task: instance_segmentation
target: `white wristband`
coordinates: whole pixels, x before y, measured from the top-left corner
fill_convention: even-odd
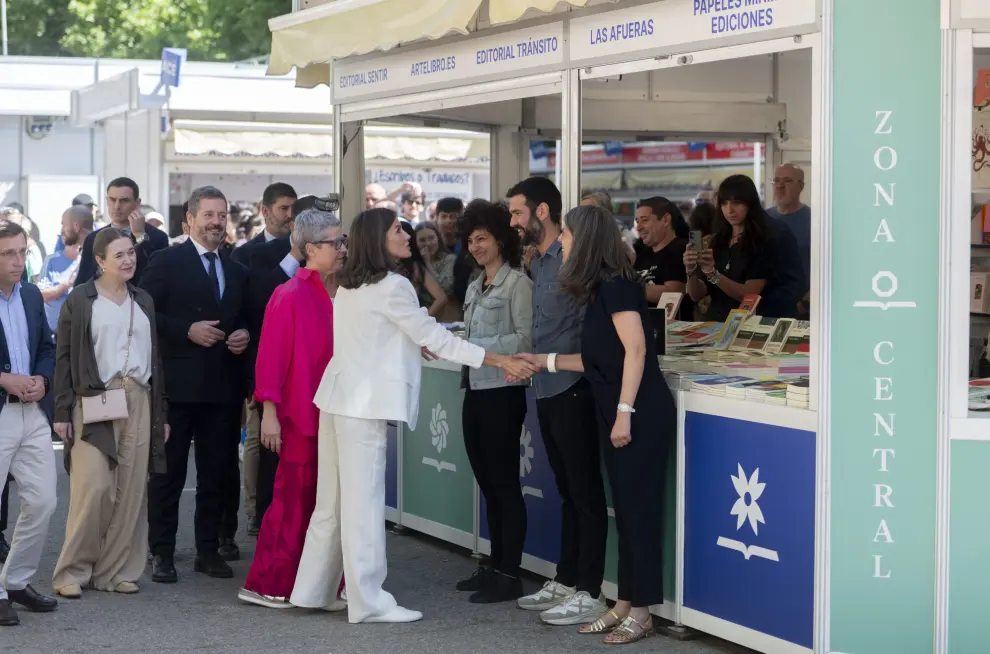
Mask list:
[[[550,353],[547,358],[547,368],[550,373],[557,373],[556,364],[557,353]]]

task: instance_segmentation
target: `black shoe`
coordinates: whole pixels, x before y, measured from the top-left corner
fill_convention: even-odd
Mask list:
[[[178,578],[172,555],[157,555],[153,557],[152,566],[153,566],[152,581],[158,583],[176,583]]]
[[[29,585],[20,590],[14,590],[8,589],[7,593],[10,601],[24,607],[33,612],[52,612],[56,610],[58,606],[58,602],[55,598],[46,596],[38,593]]]
[[[223,561],[236,561],[240,560],[240,552],[238,547],[232,538],[221,538],[218,550],[218,554]]]
[[[5,562],[9,553],[10,549],[8,544],[2,532],[0,532],[0,563]]]
[[[499,573],[495,575],[491,582],[470,596],[468,600],[472,603],[484,604],[515,601],[524,595],[521,579],[517,577],[510,577]]]
[[[20,624],[19,616],[11,603],[9,599],[0,599],[0,626],[15,626]]]
[[[197,554],[194,565],[194,570],[210,577],[224,579],[233,577],[233,569],[222,559],[218,553],[202,553]]]
[[[260,532],[260,527],[257,522],[251,521],[247,529],[247,533],[249,537],[257,538]]]
[[[456,587],[456,591],[469,592],[475,592],[484,588],[493,581],[496,574],[493,568],[487,567],[480,567],[468,578],[457,582]]]

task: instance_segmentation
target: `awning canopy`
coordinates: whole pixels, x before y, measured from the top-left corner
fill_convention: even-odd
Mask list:
[[[176,120],[174,124],[174,153],[181,157],[219,156],[226,157],[269,157],[319,159],[331,159],[333,152],[333,140],[331,127],[293,124]],[[472,162],[488,161],[490,144],[488,134],[441,129],[415,129],[387,126],[368,126],[365,131],[365,157],[367,161]]]
[[[425,40],[435,40],[451,34],[468,34],[477,30],[480,25],[495,26],[514,22],[526,17],[570,7],[582,7],[616,0],[416,0],[335,0],[337,1],[270,19],[269,24],[272,35],[272,47],[268,71],[272,75],[284,75],[297,68],[296,86],[309,87],[330,83],[329,63],[333,60],[378,51],[386,51],[398,46]],[[487,5],[487,17],[481,15]]]

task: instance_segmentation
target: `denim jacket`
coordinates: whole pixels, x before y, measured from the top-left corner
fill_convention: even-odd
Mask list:
[[[469,342],[482,347],[489,352],[501,354],[513,354],[532,351],[532,341],[531,337],[533,317],[532,299],[533,283],[523,271],[512,268],[507,262],[498,272],[490,286],[483,291],[484,275],[479,276],[467,288],[464,308],[465,336]],[[492,389],[513,385],[527,385],[527,382],[512,384],[505,382],[503,370],[484,366],[478,369],[468,369],[467,374],[468,387],[472,390]]]

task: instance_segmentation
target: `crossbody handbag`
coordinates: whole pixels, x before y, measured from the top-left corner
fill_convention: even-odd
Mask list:
[[[120,389],[105,390],[98,395],[81,398],[83,424],[88,424],[118,420],[128,418],[128,413],[125,389]],[[130,297],[131,306],[126,355],[122,374],[127,374],[134,324],[134,298]]]

